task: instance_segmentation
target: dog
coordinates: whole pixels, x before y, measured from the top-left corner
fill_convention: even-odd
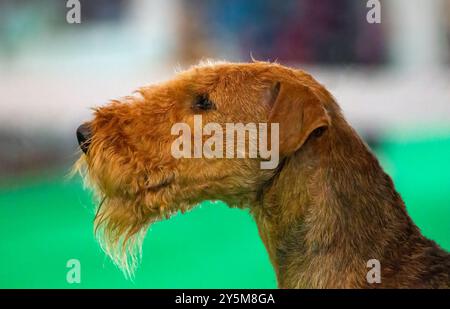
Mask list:
[[[391,179],[382,169],[377,159],[346,120],[332,95],[310,75],[303,71],[272,63],[254,61],[250,63],[202,63],[178,74],[173,80],[139,89],[135,94],[95,109],[93,119],[77,128],[77,137],[83,153],[75,166],[99,195],[99,204],[95,218],[95,232],[103,249],[126,274],[132,276],[139,260],[142,240],[150,223],[166,218],[179,211],[184,212],[205,200],[221,200],[234,207],[248,208],[256,221],[260,236],[268,252],[280,288],[450,288],[450,256],[433,241],[425,238],[407,214],[406,208]],[[261,169],[260,164],[265,158],[175,158],[172,153],[174,138],[170,128],[176,123],[185,123],[192,128],[195,115],[201,115],[203,120],[223,126],[227,123],[257,123],[278,124],[279,163],[274,169]],[[369,281],[367,263],[374,260],[379,261],[381,278],[375,283]],[[247,138],[250,144],[255,141]]]

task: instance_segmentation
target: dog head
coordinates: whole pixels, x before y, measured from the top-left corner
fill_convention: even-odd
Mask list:
[[[86,177],[87,182],[98,192],[100,202],[95,220],[95,229],[103,248],[127,275],[131,275],[136,266],[142,240],[148,226],[156,220],[167,217],[180,210],[184,212],[204,200],[223,200],[231,206],[241,207],[254,205],[262,186],[276,175],[279,164],[265,169],[260,166],[270,158],[262,154],[262,143],[277,157],[277,163],[296,152],[314,132],[321,132],[331,124],[324,102],[329,95],[313,78],[304,72],[265,62],[256,62],[247,64],[201,64],[177,75],[173,80],[156,85],[141,88],[133,95],[95,109],[93,119],[79,127],[77,134],[83,154],[78,162],[77,167]],[[229,132],[229,124],[243,124],[245,132],[239,140],[239,132]]]

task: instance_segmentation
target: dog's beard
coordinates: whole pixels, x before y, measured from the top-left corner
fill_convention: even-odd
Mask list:
[[[132,278],[142,256],[142,244],[147,230],[151,222],[151,219],[142,217],[130,211],[129,207],[133,207],[133,205],[127,205],[127,201],[115,198],[109,198],[103,197],[98,206],[94,221],[94,233],[102,249],[123,272],[127,278]]]
[[[85,187],[91,188],[93,190],[97,200],[97,205],[94,223],[94,233],[102,249],[122,271],[126,278],[133,278],[142,256],[142,244],[147,231],[150,225],[155,222],[165,218],[167,219],[178,211],[184,212],[191,208],[188,204],[182,204],[178,203],[176,207],[168,207],[168,202],[162,203],[148,202],[148,198],[143,194],[137,194],[133,196],[106,195],[98,186],[98,176],[88,169],[84,156],[74,164],[73,173],[79,173],[83,178]]]

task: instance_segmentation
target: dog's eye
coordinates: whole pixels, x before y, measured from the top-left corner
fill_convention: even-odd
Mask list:
[[[201,95],[203,96],[199,96],[195,99],[193,107],[198,110],[210,110],[215,108],[215,107],[214,103],[205,96]]]
[[[326,130],[326,128],[324,127],[320,127],[316,129],[311,133],[310,137],[317,138],[323,135],[323,134]]]

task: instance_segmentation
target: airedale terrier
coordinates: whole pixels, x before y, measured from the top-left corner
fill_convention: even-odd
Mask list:
[[[391,179],[382,169],[376,158],[344,118],[338,105],[328,91],[307,73],[272,63],[255,62],[251,63],[217,63],[201,64],[179,74],[168,82],[141,88],[133,95],[96,109],[93,120],[82,125],[77,132],[80,145],[84,153],[77,165],[98,193],[100,202],[95,219],[95,229],[102,247],[128,275],[135,269],[144,235],[150,224],[179,211],[183,212],[205,200],[221,200],[232,206],[250,209],[277,275],[278,285],[282,288],[336,288],[341,287],[360,288],[385,287],[450,288],[450,256],[434,242],[425,238],[407,214],[404,203],[395,189]],[[279,163],[273,169],[262,169],[260,163],[268,159],[258,155],[254,157],[175,157],[173,151],[174,136],[172,129],[174,124],[183,123],[193,128],[195,115],[201,115],[204,123],[214,123],[225,128],[227,123],[256,123],[279,124]],[[381,267],[381,280],[374,283],[367,279],[367,261],[378,260]],[[250,146],[257,142],[247,134],[245,140]],[[227,152],[232,145],[226,145],[223,151]]]

